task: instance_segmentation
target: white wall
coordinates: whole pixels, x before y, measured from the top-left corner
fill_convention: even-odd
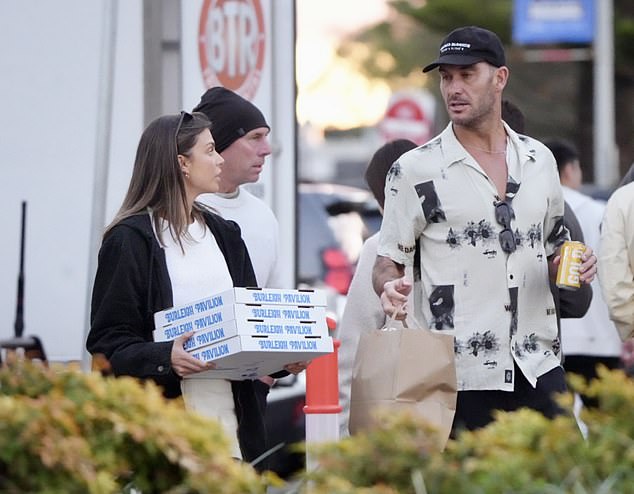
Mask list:
[[[12,1],[2,0],[0,5],[0,165],[2,180],[0,199],[0,338],[13,337],[19,256],[20,202],[28,201],[25,260],[25,335],[39,335],[42,339],[49,359],[66,361],[81,359],[87,322],[86,299],[93,275],[88,273],[88,247],[94,171],[102,21],[105,1],[65,0],[32,0]],[[116,59],[107,220],[113,216],[125,192],[142,126],[142,6],[140,0],[119,1]]]

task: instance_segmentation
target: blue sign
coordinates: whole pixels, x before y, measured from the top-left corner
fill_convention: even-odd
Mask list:
[[[514,0],[513,15],[513,39],[515,43],[520,44],[580,43],[592,43],[594,36],[594,0]]]

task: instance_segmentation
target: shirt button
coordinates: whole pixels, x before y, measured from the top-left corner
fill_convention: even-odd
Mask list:
[[[514,279],[512,278],[514,278],[512,274],[508,276],[510,277],[509,278],[512,280]]]
[[[163,365],[159,365],[157,368],[157,369],[159,372],[163,372],[164,371],[164,367]]]

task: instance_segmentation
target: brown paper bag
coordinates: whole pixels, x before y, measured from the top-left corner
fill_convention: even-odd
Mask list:
[[[437,429],[440,449],[444,448],[450,434],[456,407],[457,388],[454,355],[454,336],[433,332],[429,330],[404,328],[373,330],[361,335],[354,362],[351,387],[349,429],[351,434],[373,426],[373,414],[379,409],[391,411],[409,410],[423,418]]]

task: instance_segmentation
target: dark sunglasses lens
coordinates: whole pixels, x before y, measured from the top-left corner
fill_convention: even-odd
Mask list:
[[[510,228],[510,224],[513,214],[511,208],[506,202],[501,202],[496,205],[495,215],[496,213],[496,221],[506,228]]]
[[[499,237],[500,244],[503,251],[507,253],[515,252],[516,246],[515,237],[512,231],[508,229],[505,229],[500,232]]]
[[[514,217],[514,212],[510,205],[507,202],[501,201],[495,204],[495,215],[496,221],[504,228],[499,234],[499,239],[502,250],[507,253],[515,252],[517,246],[515,236],[511,228],[511,221]]]

